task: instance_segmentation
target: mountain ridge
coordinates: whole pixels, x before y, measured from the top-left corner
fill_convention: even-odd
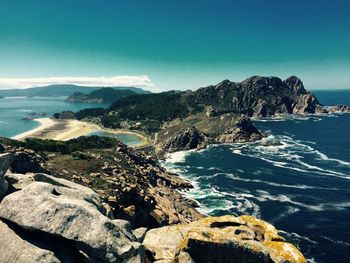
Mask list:
[[[87,94],[80,92],[76,92],[70,96],[65,100],[66,102],[75,103],[91,103],[110,104],[125,97],[134,95],[139,94],[131,90],[122,90],[110,88],[100,88],[102,89],[95,90]]]
[[[133,87],[117,87],[119,86],[113,87],[92,87],[82,86],[70,84],[58,84],[56,85],[52,85],[36,87],[31,87],[24,89],[6,89],[0,90],[0,96],[4,97],[15,96],[23,96],[27,97],[36,96],[67,96],[67,97],[71,95],[75,92],[91,92],[103,88],[111,88],[119,90],[130,90],[136,93],[141,94],[147,94],[152,93],[141,88]]]

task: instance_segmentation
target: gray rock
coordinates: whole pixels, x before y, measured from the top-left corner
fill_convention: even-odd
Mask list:
[[[129,231],[126,226],[121,220],[113,221],[102,215],[96,206],[95,197],[89,193],[89,189],[61,179],[51,178],[45,175],[36,176],[42,179],[50,181],[52,184],[44,182],[33,182],[26,187],[19,191],[6,196],[0,204],[0,217],[10,221],[25,229],[35,231],[39,231],[61,237],[75,242],[77,248],[85,254],[94,262],[143,262],[144,258],[144,251],[143,247]]]
[[[193,149],[201,149],[205,148],[207,143],[207,139],[205,135],[200,132],[197,128],[193,127],[181,127],[175,126],[177,127],[171,127],[168,129],[160,131],[156,136],[155,143],[154,143],[156,154],[160,156],[165,153],[171,153],[173,152]]]
[[[5,174],[11,164],[13,160],[13,154],[7,153],[3,154],[0,154],[0,198],[2,198],[6,193],[8,188],[8,184],[4,177]]]
[[[38,263],[36,262],[45,263],[57,263],[61,261],[55,257],[54,253],[50,251],[42,249],[32,244],[18,236],[13,230],[8,227],[8,225],[0,221],[0,251],[1,249],[0,258],[0,262],[5,263]]]
[[[139,227],[141,228],[138,228],[132,231],[134,236],[135,236],[138,241],[142,243],[145,237],[147,230],[147,228],[143,227]]]

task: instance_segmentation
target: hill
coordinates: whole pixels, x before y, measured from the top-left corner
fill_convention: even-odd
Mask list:
[[[76,92],[87,93],[103,88],[104,87],[90,87],[67,84],[61,85],[52,85],[39,87],[35,87],[23,89],[12,89],[0,90],[0,96],[4,97],[15,96],[22,96],[27,97],[40,96],[44,97],[49,96],[69,96]],[[138,94],[147,94],[151,92],[144,90],[140,88],[132,87],[113,87],[113,89],[124,90],[129,90],[134,92]]]
[[[120,99],[103,112],[90,109],[87,111],[82,111],[77,114],[80,119],[99,116],[103,125],[107,127],[114,127],[132,128],[137,127],[145,132],[152,133],[158,131],[163,123],[178,118],[183,118],[193,114],[202,113],[210,107],[212,112],[217,115],[220,115],[228,113],[241,114],[251,117],[271,117],[292,114],[303,114],[326,113],[327,109],[320,104],[316,97],[305,89],[301,80],[294,76],[290,77],[285,80],[275,77],[266,77],[254,76],[241,82],[233,82],[225,80],[215,85],[201,88],[195,91],[173,91],[154,94],[141,94]]]
[[[137,93],[133,91],[129,90],[122,90],[110,88],[100,88],[102,89],[95,90],[89,93],[90,94],[85,94],[80,92],[76,92],[65,100],[66,102],[77,103],[97,103],[110,104],[128,96],[136,95]]]

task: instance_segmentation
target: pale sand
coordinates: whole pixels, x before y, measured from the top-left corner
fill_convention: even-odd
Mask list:
[[[151,142],[148,137],[142,134],[133,131],[117,129],[118,130],[103,128],[96,124],[74,120],[59,120],[47,118],[39,118],[33,120],[40,123],[40,126],[34,129],[12,137],[12,139],[20,140],[24,140],[27,138],[35,138],[46,139],[59,140],[64,141],[83,136],[95,131],[104,131],[109,133],[118,134],[130,134],[139,137],[141,141],[139,144],[132,146],[135,147],[139,147],[147,145]]]

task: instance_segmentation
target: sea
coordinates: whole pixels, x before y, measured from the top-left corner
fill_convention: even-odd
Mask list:
[[[252,215],[272,223],[286,239],[296,245],[307,258],[308,262],[331,263],[349,262],[350,242],[350,113],[319,116],[288,117],[277,119],[254,120],[257,127],[269,135],[261,141],[245,144],[231,144],[211,146],[204,150],[179,152],[169,155],[163,165],[192,182],[195,188],[183,194],[194,199],[200,204],[199,210],[205,214],[215,216],[227,214],[238,215]],[[350,104],[350,90],[340,90],[336,91],[314,91],[320,102],[325,105]]]
[[[39,115],[45,113],[45,116],[38,116],[38,118],[43,117],[50,117],[55,113],[65,111],[71,111],[75,112],[85,108],[104,107],[109,107],[105,104],[95,104],[73,103],[64,102],[67,97],[61,96],[55,97],[10,97],[0,98],[0,136],[11,137],[33,129],[41,125],[37,122],[32,120],[22,120],[35,113]],[[131,134],[120,134],[116,135],[99,131],[92,131],[90,135],[97,135],[113,137],[117,138],[127,145],[132,146],[140,143],[140,138]]]
[[[298,247],[310,262],[328,263],[348,262],[350,247],[350,114],[333,114],[321,116],[288,117],[277,119],[254,120],[255,125],[269,135],[261,141],[244,144],[230,144],[211,146],[204,150],[179,152],[170,155],[162,164],[192,182],[195,188],[183,194],[194,199],[200,204],[199,210],[208,215],[222,215],[227,214],[238,215],[249,214],[270,222],[279,229],[284,237]],[[37,127],[38,122],[21,120],[29,114],[45,112],[49,115],[66,110],[76,111],[83,108],[101,106],[90,104],[73,104],[64,102],[65,97],[39,97],[29,98],[13,97],[0,99],[0,136],[10,137]],[[350,90],[334,90],[330,91],[313,91],[323,105],[350,104]],[[125,143],[131,145],[138,143],[137,138],[124,134],[120,139]]]

